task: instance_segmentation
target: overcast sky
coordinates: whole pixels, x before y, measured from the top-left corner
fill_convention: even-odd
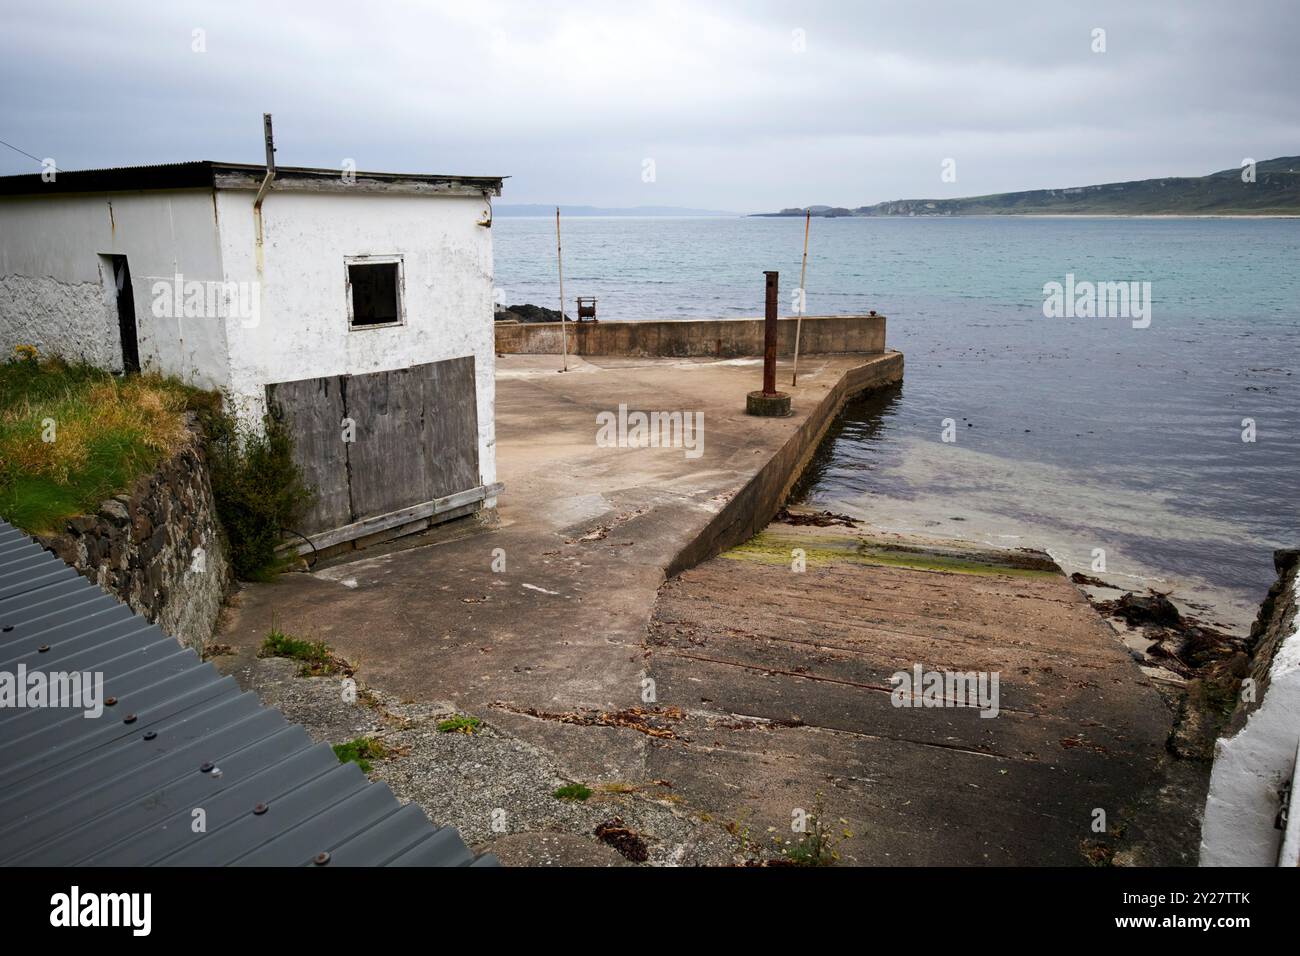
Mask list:
[[[0,139],[66,169],[207,159],[262,163],[261,113],[273,112],[280,164],[336,167],[350,157],[360,169],[510,175],[502,202],[680,205],[746,211],[819,203],[855,206],[887,199],[954,196],[1172,175],[1196,175],[1258,159],[1300,154],[1297,54],[1300,2],[1282,0],[1159,2],[736,2],[378,2],[71,3],[0,0]],[[0,146],[0,174],[40,171],[35,162]],[[943,161],[955,160],[956,182],[942,182]],[[1104,29],[1105,52],[1093,52],[1097,28]]]

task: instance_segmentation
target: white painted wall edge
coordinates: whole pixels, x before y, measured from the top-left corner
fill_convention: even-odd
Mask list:
[[[1291,779],[1291,786],[1288,815],[1278,862],[1279,867],[1300,867],[1300,807],[1297,803],[1295,771],[1300,769],[1300,743],[1298,743]]]
[[[1202,866],[1276,866],[1282,854],[1283,832],[1275,826],[1282,789],[1290,779],[1294,795],[1297,747],[1300,743],[1300,611],[1296,612],[1289,635],[1281,641],[1269,670],[1269,681],[1262,701],[1235,736],[1218,739],[1202,827],[1200,862]],[[1300,572],[1295,573],[1289,600],[1293,607],[1300,608]]]

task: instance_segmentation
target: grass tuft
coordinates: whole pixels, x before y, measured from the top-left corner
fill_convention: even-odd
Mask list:
[[[442,733],[460,733],[472,736],[482,725],[482,721],[475,717],[458,715],[437,723],[437,730]]]
[[[324,641],[311,641],[293,637],[281,631],[273,625],[262,645],[259,657],[281,657],[301,662],[300,675],[306,677],[331,675],[340,673],[351,674],[352,668],[344,661],[335,655]]]
[[[847,821],[841,818],[839,822],[842,828],[837,833],[835,825],[825,820],[824,794],[819,791],[816,795],[813,808],[806,814],[804,830],[795,840],[783,840],[778,837],[773,837],[776,848],[787,863],[796,866],[818,867],[831,866],[838,862],[840,858],[837,848],[839,844],[853,837],[852,831],[847,828]]]
[[[156,374],[119,377],[84,364],[67,362],[59,358],[39,359],[32,348],[19,346],[12,359],[0,363],[0,517],[31,533],[56,533],[68,517],[97,511],[101,501],[128,490],[134,480],[180,449],[188,439],[184,412],[211,406],[212,396]]]

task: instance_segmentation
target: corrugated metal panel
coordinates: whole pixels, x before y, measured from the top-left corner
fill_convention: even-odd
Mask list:
[[[86,717],[80,707],[0,706],[0,865],[285,865],[430,866],[497,865],[492,856],[473,857],[453,828],[435,828],[416,805],[401,806],[386,785],[370,782],[354,763],[340,764],[328,744],[314,744],[308,734],[170,638],[14,528],[0,520],[0,674],[87,672],[103,675],[105,701],[114,700],[98,718]],[[206,814],[206,832],[192,832],[193,810]]]
[[[181,163],[81,170],[57,170],[54,180],[46,181],[40,173],[22,174],[0,177],[0,195],[41,195],[61,193],[149,190],[158,189],[212,188],[214,182],[212,164],[202,161]]]

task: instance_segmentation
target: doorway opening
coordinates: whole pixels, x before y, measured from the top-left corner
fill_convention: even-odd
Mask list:
[[[140,372],[140,364],[135,305],[129,266],[126,255],[100,255],[101,266],[108,289],[115,303],[121,347],[124,374]]]

